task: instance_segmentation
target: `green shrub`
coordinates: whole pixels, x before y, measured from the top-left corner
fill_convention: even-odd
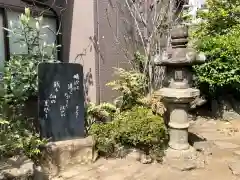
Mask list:
[[[196,66],[195,68],[198,79],[198,85],[206,89],[200,89],[204,92],[209,93],[215,96],[217,95],[217,91],[225,89],[239,90],[240,80],[240,21],[239,17],[240,11],[240,2],[235,0],[207,0],[207,11],[200,11],[199,16],[203,21],[198,25],[194,29],[193,37],[195,42],[196,49],[205,53],[207,57],[208,62],[200,66]]]
[[[216,86],[220,87],[227,86],[231,86],[234,88],[239,88],[240,78],[240,64],[239,60],[240,56],[240,32],[239,27],[232,28],[226,35],[217,35],[213,37],[208,37],[202,38],[202,42],[198,45],[198,49],[205,52],[208,58],[209,62],[206,63],[200,66],[196,66],[195,70],[196,70],[198,77],[200,82],[205,82],[212,86]]]
[[[162,118],[153,114],[151,110],[147,108],[139,106],[136,106],[129,110],[119,113],[114,116],[114,120],[112,122],[95,124],[90,128],[90,134],[95,138],[97,143],[96,147],[99,151],[109,155],[119,150],[117,148],[122,146],[129,147],[136,147],[143,150],[147,153],[149,153],[156,148],[161,149],[165,147],[165,142],[167,138],[167,132]]]

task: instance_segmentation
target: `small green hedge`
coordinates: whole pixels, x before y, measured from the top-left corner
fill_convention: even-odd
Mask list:
[[[148,154],[152,152],[156,152],[156,149],[161,149],[162,150],[165,146],[167,138],[167,132],[162,117],[153,114],[151,110],[145,107],[137,106],[130,110],[119,113],[115,115],[112,122],[95,124],[90,128],[90,133],[95,139],[97,143],[96,148],[101,152],[108,156],[114,154],[118,150],[117,147],[135,147],[140,149],[144,151]]]

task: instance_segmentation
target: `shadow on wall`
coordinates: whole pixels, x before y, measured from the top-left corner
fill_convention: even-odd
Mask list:
[[[91,95],[89,94],[90,88],[94,86],[93,74],[92,73],[92,68],[89,68],[87,72],[84,68],[83,86],[84,88],[84,103],[86,104],[90,102],[91,102]],[[89,37],[89,42],[85,48],[83,48],[79,54],[77,54],[74,60],[74,63],[78,62],[82,62],[82,66],[84,67],[84,57],[88,56],[87,55],[87,53],[92,53],[92,51],[98,52],[99,51],[99,47],[97,46],[96,39],[93,37]]]
[[[85,104],[91,102],[91,99],[89,95],[89,89],[92,88],[90,87],[94,85],[92,71],[90,67],[88,71],[89,72],[84,73],[83,85],[84,89],[84,96]]]

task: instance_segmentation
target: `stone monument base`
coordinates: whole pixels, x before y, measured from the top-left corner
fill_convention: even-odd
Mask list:
[[[165,152],[165,156],[166,158],[175,159],[195,159],[197,155],[197,154],[196,150],[192,147],[190,145],[189,149],[185,150],[176,150],[169,147]]]
[[[87,164],[95,162],[98,156],[97,152],[95,151],[94,150],[95,143],[92,137],[90,137],[90,136],[86,138],[70,140],[54,142],[55,143],[49,143],[46,147],[44,151],[44,157],[41,163],[41,165],[43,173],[49,177],[53,177],[58,175],[62,171],[76,165],[81,164]]]
[[[200,168],[204,168],[205,164],[205,160],[201,157],[199,156],[197,152],[194,148],[190,146],[191,147],[187,150],[175,150],[171,148],[168,148],[165,153],[165,156],[163,162],[172,168],[177,169],[181,171],[187,171]]]

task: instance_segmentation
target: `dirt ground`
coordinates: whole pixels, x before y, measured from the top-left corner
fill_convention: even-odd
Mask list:
[[[216,120],[209,120],[201,118],[191,123],[190,131],[197,138],[193,139],[195,144],[198,142],[204,142],[214,145],[207,151],[211,152],[203,155],[205,160],[204,167],[185,171],[173,168],[165,164],[142,164],[136,161],[132,161],[128,159],[99,159],[96,163],[89,165],[78,166],[64,172],[58,179],[71,180],[175,180],[173,179],[183,180],[240,180],[240,156],[240,120],[237,120],[229,122]]]

